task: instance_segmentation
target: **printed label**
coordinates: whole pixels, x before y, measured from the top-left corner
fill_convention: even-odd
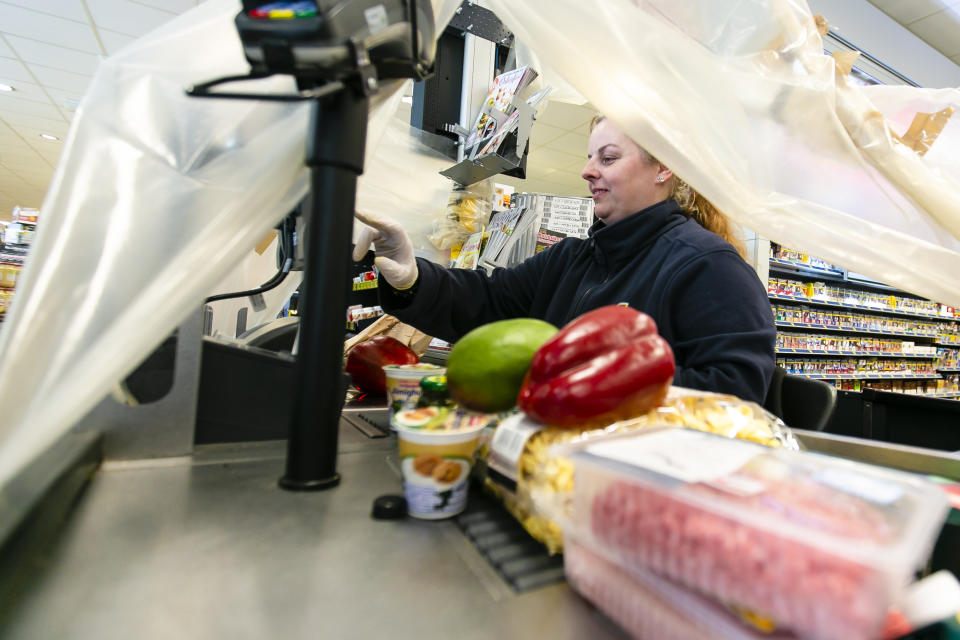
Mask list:
[[[427,486],[419,486],[408,483],[403,487],[408,506],[408,512],[411,516],[431,518],[436,517],[448,517],[463,512],[467,501],[468,486],[465,481],[455,486],[443,491]]]
[[[724,476],[710,482],[711,486],[741,497],[747,497],[763,493],[766,489],[766,485],[759,480],[753,479],[746,477],[734,475]]]
[[[548,231],[559,232],[569,236],[580,236],[585,234],[586,228],[579,225],[569,224],[561,222],[549,221],[541,226],[540,228]]]
[[[259,312],[266,309],[266,305],[264,297],[261,292],[256,294],[249,297],[252,307],[255,312]]]
[[[569,198],[571,199],[560,198],[554,197],[549,203],[550,211],[556,211],[561,210],[575,212],[580,212],[588,207],[588,203],[584,200]]]
[[[823,470],[814,476],[815,480],[823,484],[844,492],[867,500],[874,503],[884,505],[892,504],[903,495],[903,488],[895,483],[876,478],[866,476],[846,469],[829,468]]]
[[[395,429],[394,420],[395,414],[401,410],[415,407],[421,396],[421,390],[419,384],[419,379],[398,379],[387,376],[386,381],[386,393],[388,404],[388,412],[391,428]]]
[[[404,495],[407,501],[408,514],[414,517],[430,519],[449,517],[463,511],[467,501],[470,464],[469,460],[428,450],[426,446],[420,453],[405,456],[401,463],[401,470],[403,475]],[[418,450],[416,445],[408,445],[414,451]],[[476,443],[470,443],[469,448],[473,448]]]
[[[574,223],[582,224],[584,221],[582,215],[576,212],[552,211],[543,215],[545,220],[561,220]]]
[[[588,453],[649,470],[687,482],[711,482],[730,474],[744,466],[748,461],[763,451],[758,445],[688,430],[670,429],[633,438],[594,444],[585,449]]]
[[[538,232],[538,242],[542,242],[546,244],[552,245],[557,243],[561,241],[566,236],[560,235],[554,235],[546,231],[542,230]]]
[[[497,428],[493,437],[488,463],[488,467],[507,479],[514,487],[507,487],[513,490],[518,479],[518,471],[520,458],[524,450],[526,443],[532,435],[543,429],[543,425],[532,421],[522,414],[516,414],[502,421]]]

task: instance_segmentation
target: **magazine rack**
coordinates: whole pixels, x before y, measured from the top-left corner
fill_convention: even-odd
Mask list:
[[[463,186],[468,186],[495,175],[502,174],[525,179],[526,160],[529,149],[529,137],[536,110],[524,100],[514,97],[512,103],[519,113],[516,130],[505,135],[503,140],[493,151],[471,159],[466,158],[440,173]],[[456,132],[462,145],[466,142],[465,134],[467,129],[447,127],[451,131]],[[490,140],[479,140],[476,145],[481,145]]]
[[[539,218],[534,211],[525,211],[500,251],[495,255],[484,255],[479,261],[478,266],[490,273],[498,267],[507,268],[518,265],[526,259],[532,256],[535,248]]]
[[[490,273],[496,268],[515,266],[533,255],[535,251],[541,216],[538,204],[539,196],[535,194],[520,194],[514,206],[498,214],[507,217],[501,224],[495,218],[491,218],[490,237],[480,257],[478,266]]]

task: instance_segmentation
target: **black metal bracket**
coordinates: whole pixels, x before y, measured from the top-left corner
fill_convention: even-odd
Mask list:
[[[456,11],[449,24],[450,27],[464,33],[469,33],[476,36],[505,46],[511,43],[514,36],[492,11],[466,0]]]
[[[352,38],[348,43],[351,52],[351,56],[357,73],[356,78],[359,83],[359,91],[364,95],[368,97],[377,91],[379,87],[376,68],[372,64],[368,53],[365,47],[359,42]]]
[[[498,174],[521,178],[525,178],[525,173],[528,144],[520,154],[516,149],[517,132],[510,132],[505,138],[503,145],[508,150],[505,155],[501,155],[496,152],[492,152],[476,158],[463,160],[439,173],[463,186],[467,186]]]

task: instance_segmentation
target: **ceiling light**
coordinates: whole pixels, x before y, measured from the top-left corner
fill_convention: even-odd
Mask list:
[[[0,83],[0,91],[7,92],[11,92],[15,90],[11,85]]]
[[[46,140],[53,141],[59,141],[60,139],[56,136],[44,133],[40,133],[40,137]]]

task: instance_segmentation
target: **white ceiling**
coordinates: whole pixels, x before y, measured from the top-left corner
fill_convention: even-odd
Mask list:
[[[960,0],[869,0],[869,2],[955,63],[960,65]]]
[[[0,0],[0,83],[15,87],[13,92],[0,92],[0,220],[9,220],[14,205],[39,208],[56,164],[74,111],[95,71],[100,60],[179,14],[199,4],[201,0]],[[41,133],[56,136],[59,141],[41,139]]]
[[[550,193],[559,195],[589,197],[586,183],[579,175],[585,164],[590,121],[597,111],[589,106],[576,106],[559,102],[549,102],[532,128],[525,180],[500,176],[496,180],[513,186],[519,191],[538,193]]]
[[[0,0],[0,83],[14,86],[15,92],[0,92],[0,220],[9,220],[13,206],[40,207],[59,155],[74,109],[96,69],[99,60],[179,14],[201,3],[204,0]],[[551,102],[533,129],[526,180],[502,179],[520,190],[582,196],[588,195],[579,173],[585,161],[588,123],[594,112],[589,108]],[[960,0],[869,0],[876,6],[960,65]],[[40,134],[56,135],[61,141],[45,141]]]

